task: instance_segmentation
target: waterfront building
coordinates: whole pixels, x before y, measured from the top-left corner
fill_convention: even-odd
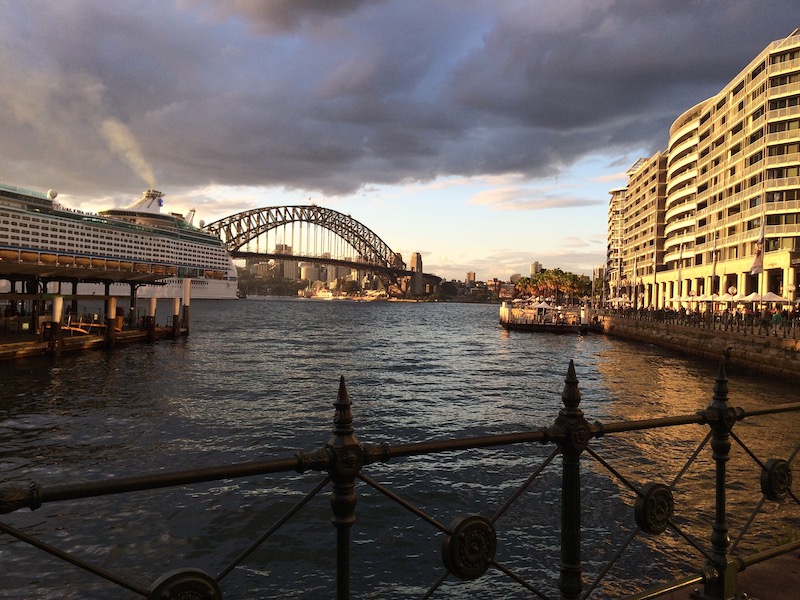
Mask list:
[[[607,236],[606,272],[609,289],[607,300],[614,302],[624,299],[622,290],[624,275],[622,260],[623,226],[623,209],[625,195],[627,188],[621,187],[610,191],[610,196],[607,221],[608,225]]]
[[[617,212],[615,220],[616,234],[621,242],[618,249],[619,269],[619,296],[624,298],[635,307],[651,305],[651,296],[658,264],[663,255],[665,198],[667,157],[662,151],[649,158],[640,159],[628,170],[629,182],[627,187],[617,192]]]
[[[793,300],[798,284],[797,267],[800,263],[800,32],[796,30],[786,38],[771,43],[716,95],[688,109],[671,125],[667,149],[631,166],[627,187],[611,191],[608,216],[607,272],[610,298],[645,307],[691,307],[695,301],[728,292],[734,295],[774,293]]]

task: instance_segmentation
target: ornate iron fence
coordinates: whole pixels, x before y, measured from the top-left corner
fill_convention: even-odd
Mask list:
[[[561,456],[560,495],[560,558],[558,562],[558,599],[588,598],[601,589],[603,580],[637,536],[656,538],[668,530],[700,556],[702,563],[689,568],[690,575],[626,597],[643,600],[693,585],[703,586],[691,596],[698,600],[724,600],[737,596],[737,575],[746,567],[800,547],[800,541],[796,540],[740,556],[739,544],[767,503],[800,504],[792,487],[792,465],[800,448],[796,440],[788,456],[762,459],[734,431],[735,424],[751,418],[800,412],[800,402],[753,410],[730,406],[725,368],[720,365],[710,405],[692,414],[632,421],[588,422],[580,406],[581,398],[574,364],[570,361],[562,394],[563,406],[551,426],[512,433],[394,445],[361,443],[355,433],[350,399],[342,377],[334,407],[334,426],[329,442],[316,450],[277,460],[246,462],[192,470],[53,486],[32,483],[26,488],[9,485],[0,490],[0,513],[7,514],[26,507],[34,511],[44,504],[267,474],[317,473],[322,475],[310,491],[264,531],[253,535],[250,543],[214,575],[193,567],[169,571],[147,586],[133,581],[123,574],[114,573],[5,522],[0,522],[0,531],[144,598],[155,600],[175,599],[212,600],[223,598],[223,586],[227,576],[300,512],[312,499],[330,487],[331,520],[336,530],[336,598],[350,598],[352,579],[360,574],[357,565],[351,565],[351,533],[356,518],[356,484],[368,486],[441,533],[442,575],[428,586],[423,598],[434,596],[446,580],[478,580],[492,568],[520,587],[520,592],[540,598],[552,598],[539,581],[532,581],[497,557],[503,542],[495,526],[545,470],[556,465]],[[536,443],[549,447],[549,453],[509,495],[492,515],[465,514],[445,525],[419,505],[370,474],[368,466],[416,456],[486,448],[504,449]],[[587,509],[582,502],[581,460],[608,474],[633,496],[633,527],[591,582],[585,581],[582,521]],[[672,481],[640,481],[624,472],[621,466],[592,445],[600,438],[691,425],[709,428]],[[707,494],[713,495],[713,519],[707,525],[708,538],[705,542],[692,535],[676,513],[675,488],[709,445],[714,472]],[[760,482],[761,495],[735,538],[731,541],[727,495],[731,482],[728,467],[733,442],[754,467]]]

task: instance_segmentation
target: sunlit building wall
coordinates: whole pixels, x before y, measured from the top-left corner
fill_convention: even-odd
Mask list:
[[[609,205],[607,266],[611,295],[615,292],[614,282],[618,280],[618,292],[629,291],[621,282],[632,277],[643,286],[631,291],[648,306],[692,307],[694,302],[729,292],[741,295],[772,292],[794,300],[798,284],[797,267],[800,263],[800,34],[796,31],[788,37],[771,43],[716,95],[688,109],[671,126],[667,150],[648,159],[651,164],[662,155],[665,159],[664,209],[655,231],[646,231],[651,225],[636,226],[643,213],[635,213],[651,200],[638,197],[635,191],[638,169],[630,173],[628,187],[612,191]],[[757,243],[764,223],[763,268],[753,269]],[[647,253],[655,251],[655,273],[649,270]]]

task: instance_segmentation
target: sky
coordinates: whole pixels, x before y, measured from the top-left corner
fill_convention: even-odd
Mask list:
[[[151,187],[164,191],[167,210],[184,213],[193,207],[206,223],[252,208],[312,203],[344,213],[366,225],[408,262],[412,252],[421,252],[424,272],[462,281],[471,270],[479,280],[529,274],[531,263],[587,275],[605,262],[609,190],[626,185],[628,167],[666,147],[670,125],[683,111],[717,93],[772,41],[788,36],[800,23],[800,4],[793,0],[131,0],[0,0],[0,183],[41,191],[58,190],[61,204],[90,212],[129,204]]]

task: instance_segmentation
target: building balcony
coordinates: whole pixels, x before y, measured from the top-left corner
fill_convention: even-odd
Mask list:
[[[792,72],[793,71],[800,70],[800,59],[792,59],[767,65],[767,72],[769,76],[773,76]]]
[[[800,153],[796,152],[794,153],[789,153],[781,155],[769,156],[766,159],[766,165],[771,167],[774,166],[791,166],[800,163]]]

